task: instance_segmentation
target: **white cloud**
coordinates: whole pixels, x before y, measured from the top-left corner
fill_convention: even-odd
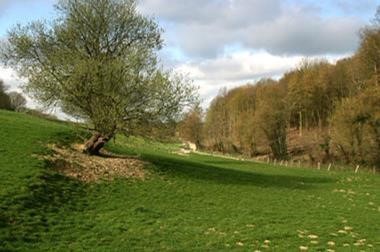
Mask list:
[[[250,51],[244,50],[230,53],[214,59],[208,59],[185,63],[178,65],[174,70],[180,73],[185,74],[190,78],[194,80],[194,84],[200,87],[200,94],[204,101],[205,107],[215,94],[217,94],[218,90],[224,87],[229,89],[241,85],[249,83],[253,83],[262,78],[280,78],[286,72],[296,67],[304,57],[302,56],[280,56],[271,54],[265,51]],[[324,58],[332,63],[339,59],[348,55],[331,55]]]
[[[4,84],[8,87],[9,91],[21,91],[22,86],[25,82],[26,81],[19,78],[16,72],[10,68],[8,68],[0,66],[0,79],[4,81]]]
[[[0,79],[3,80],[8,92],[12,91],[16,91],[22,93],[26,97],[27,101],[27,107],[33,108],[37,108],[38,106],[37,102],[30,98],[30,97],[23,93],[23,86],[26,82],[26,80],[19,77],[18,76],[17,74],[13,69],[0,66]]]
[[[207,1],[199,0],[192,1],[182,0],[175,1],[167,0],[142,0],[139,7],[143,13],[157,16],[164,26],[170,25],[170,31],[166,35],[168,46],[175,45],[179,46],[185,54],[191,57],[212,58],[222,54],[227,46],[238,43],[245,48],[258,50],[263,49],[275,54],[297,55],[301,54],[311,56],[325,54],[339,54],[353,52],[357,46],[359,29],[367,21],[358,16],[346,15],[334,15],[327,17],[323,16],[322,10],[311,3],[297,1],[293,2],[288,1],[270,0],[265,1],[259,0],[211,0]]]
[[[174,1],[170,0],[139,0],[139,8],[143,13],[157,16],[165,19],[171,22],[180,23],[196,23],[200,24],[223,23],[236,27],[247,22],[246,18],[249,17],[251,21],[260,22],[272,19],[281,11],[281,0],[267,0],[265,1],[259,0],[194,0],[190,1],[186,0],[178,0]]]
[[[357,47],[359,38],[358,31],[367,21],[362,15],[344,12],[348,6],[354,6],[356,1],[348,1],[342,6],[343,1],[334,2],[323,0],[319,5],[314,1],[305,0],[301,1],[295,0],[282,1],[278,0],[207,0],[196,0],[192,1],[182,0],[175,1],[167,0],[141,0],[139,7],[144,14],[155,15],[167,31],[165,37],[168,48],[175,48],[173,58],[182,58],[174,64],[172,60],[170,65],[180,72],[185,73],[200,87],[200,92],[206,103],[217,94],[217,90],[223,87],[230,88],[260,79],[270,77],[279,78],[285,72],[296,66],[303,57],[323,57],[332,62],[339,58],[352,54]],[[363,1],[362,11],[373,7],[373,3],[368,0]],[[171,58],[169,53],[165,58]]]

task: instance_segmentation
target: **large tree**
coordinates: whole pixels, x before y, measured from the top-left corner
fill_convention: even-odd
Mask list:
[[[194,88],[182,79],[162,70],[159,65],[157,53],[162,46],[161,30],[155,21],[138,13],[135,0],[60,0],[56,6],[58,17],[50,22],[35,22],[25,26],[18,26],[9,32],[7,48],[3,54],[3,61],[18,70],[20,74],[28,79],[27,90],[36,98],[45,104],[59,106],[68,114],[84,119],[92,124],[94,133],[91,139],[87,141],[85,151],[91,154],[98,154],[100,149],[119,131],[130,132],[132,127],[150,122],[165,121],[176,116],[187,103],[191,102],[194,96]]]

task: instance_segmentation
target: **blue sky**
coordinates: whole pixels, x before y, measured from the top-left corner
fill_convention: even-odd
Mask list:
[[[7,32],[14,24],[19,23],[24,24],[32,21],[38,19],[43,19],[52,17],[54,14],[54,7],[53,9],[54,1],[52,0],[18,0],[8,1],[0,0],[0,37],[5,36]]]
[[[218,0],[139,0],[138,9],[145,15],[154,16],[165,30],[164,36],[166,47],[161,51],[162,65],[188,75],[199,87],[205,106],[221,87],[229,88],[249,82],[253,82],[262,77],[279,77],[285,72],[295,67],[305,57],[323,57],[333,62],[340,58],[348,56],[354,52],[358,45],[358,35],[360,28],[369,23],[375,12],[380,0]],[[48,19],[54,17],[54,0],[0,0],[0,38],[4,39],[8,30],[16,23],[24,24],[37,19]],[[0,76],[12,89],[16,89],[28,80],[21,80],[13,70],[0,67]]]

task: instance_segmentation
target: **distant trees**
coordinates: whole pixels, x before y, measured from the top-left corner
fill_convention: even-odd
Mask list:
[[[58,105],[68,114],[84,119],[91,124],[94,130],[93,136],[86,142],[85,153],[98,154],[100,149],[118,132],[131,133],[136,126],[170,121],[178,115],[184,107],[193,102],[196,97],[193,87],[182,78],[162,70],[158,64],[157,51],[162,48],[161,30],[153,20],[137,13],[135,0],[67,0],[57,2],[58,18],[48,23],[36,22],[26,26],[17,26],[8,35],[8,47],[2,58],[4,62],[18,69],[20,74],[28,79],[27,89],[37,99],[47,105]]]
[[[237,152],[249,156],[253,156],[263,152],[263,148],[257,147],[265,145],[272,150],[274,158],[282,159],[287,157],[286,135],[287,121],[287,110],[285,104],[285,98],[286,90],[276,81],[269,79],[263,79],[254,86],[248,85],[233,89],[227,92],[222,90],[216,98],[212,102],[206,114],[204,129],[205,145],[215,150],[225,152]]]
[[[298,69],[290,73],[280,81],[287,85],[288,91],[287,97],[291,118],[290,117],[291,126],[295,126],[299,128],[302,135],[302,128],[318,127],[322,127],[327,124],[327,120],[333,109],[333,102],[335,95],[331,83],[331,72],[333,67],[325,61],[308,60],[304,60]]]
[[[361,78],[365,79],[373,84],[378,86],[380,81],[380,32],[380,6],[377,10],[375,17],[371,26],[368,26],[363,29],[361,33],[361,39],[360,46],[356,55],[360,63]]]
[[[367,79],[372,79],[372,83],[375,85],[379,85],[380,78],[379,74],[380,70],[380,53],[379,55],[380,49],[380,29],[376,28],[365,28],[362,33],[362,38],[359,50],[357,56],[361,63],[360,68],[363,77]]]
[[[335,65],[323,60],[306,59],[302,61],[298,68],[288,72],[278,81],[264,79],[259,81],[254,85],[247,85],[220,92],[214,99],[206,112],[204,128],[204,139],[205,147],[214,150],[225,152],[235,152],[251,156],[270,153],[275,159],[286,159],[291,155],[298,155],[307,156],[311,162],[326,162],[335,159],[351,163],[380,166],[380,6],[373,24],[363,29],[361,35],[360,45],[356,53],[351,57],[339,60]]]
[[[11,109],[11,102],[9,97],[6,92],[6,88],[3,81],[1,79],[0,82],[0,109]]]
[[[349,92],[341,101],[337,101],[338,105],[331,119],[332,134],[332,139],[337,148],[338,156],[342,158],[347,162],[352,162],[370,165],[380,166],[380,74],[380,8],[378,8],[373,24],[362,30],[360,46],[356,53],[347,64],[346,76],[351,76],[345,82]],[[340,76],[333,76],[336,78]]]
[[[207,112],[204,126],[205,142],[207,146],[214,150],[222,152],[226,152],[230,150],[229,147],[230,143],[228,130],[229,122],[229,117],[226,105],[226,90],[221,90],[217,97],[213,99]]]
[[[203,124],[202,120],[203,114],[202,109],[199,104],[196,104],[191,110],[186,113],[185,113],[184,117],[179,123],[177,129],[178,127],[179,136],[184,140],[189,141],[195,144],[197,148],[201,148],[202,144],[202,140],[203,136],[202,137]]]
[[[365,164],[373,164],[380,165],[380,87],[371,87],[358,95],[344,99],[335,112],[332,118],[332,136],[333,140],[337,146],[339,152],[346,162],[353,162]]]
[[[26,100],[24,96],[20,93],[14,91],[12,92],[7,93],[6,91],[6,87],[3,81],[1,79],[0,82],[0,109],[13,110],[17,111],[21,108],[25,107],[26,103]]]
[[[267,140],[273,155],[275,159],[283,160],[288,158],[286,137],[287,139],[288,110],[286,106],[286,99],[285,101],[286,94],[285,90],[277,83],[271,80],[267,80],[259,89],[258,100],[255,113],[255,123],[252,127],[256,127],[258,131],[262,131]]]
[[[9,93],[8,94],[10,100],[10,104],[12,109],[13,110],[17,111],[25,107],[27,101],[26,100],[24,96],[20,93],[14,91]]]
[[[221,90],[211,103],[209,108],[206,113],[204,127],[205,145],[216,151],[227,152],[238,152],[248,155],[252,155],[256,152],[254,131],[251,127],[254,113],[255,101],[255,87],[247,85],[229,91]]]
[[[231,90],[231,94],[227,97],[230,97],[229,106],[229,112],[232,116],[232,121],[230,122],[231,140],[235,152],[239,152],[247,156],[252,156],[256,155],[259,151],[257,148],[259,137],[257,130],[254,126],[256,118],[254,116],[257,104],[256,103],[257,92],[257,88],[250,85],[247,85]]]

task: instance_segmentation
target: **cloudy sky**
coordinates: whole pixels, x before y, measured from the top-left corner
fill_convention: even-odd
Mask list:
[[[229,88],[249,82],[253,82],[262,77],[271,77],[278,78],[285,72],[297,66],[300,60],[306,57],[323,57],[333,62],[340,58],[352,54],[358,46],[358,33],[360,28],[369,23],[375,12],[376,8],[380,4],[380,0],[214,0],[140,0],[138,7],[142,13],[154,17],[165,31],[164,36],[166,46],[161,53],[162,64],[167,67],[186,74],[198,86],[205,106],[221,87]],[[54,16],[54,0],[0,0],[0,39],[5,37],[8,29],[16,23],[24,23],[37,19],[50,18]],[[17,89],[22,82],[13,71],[0,66],[0,77],[13,89]]]

